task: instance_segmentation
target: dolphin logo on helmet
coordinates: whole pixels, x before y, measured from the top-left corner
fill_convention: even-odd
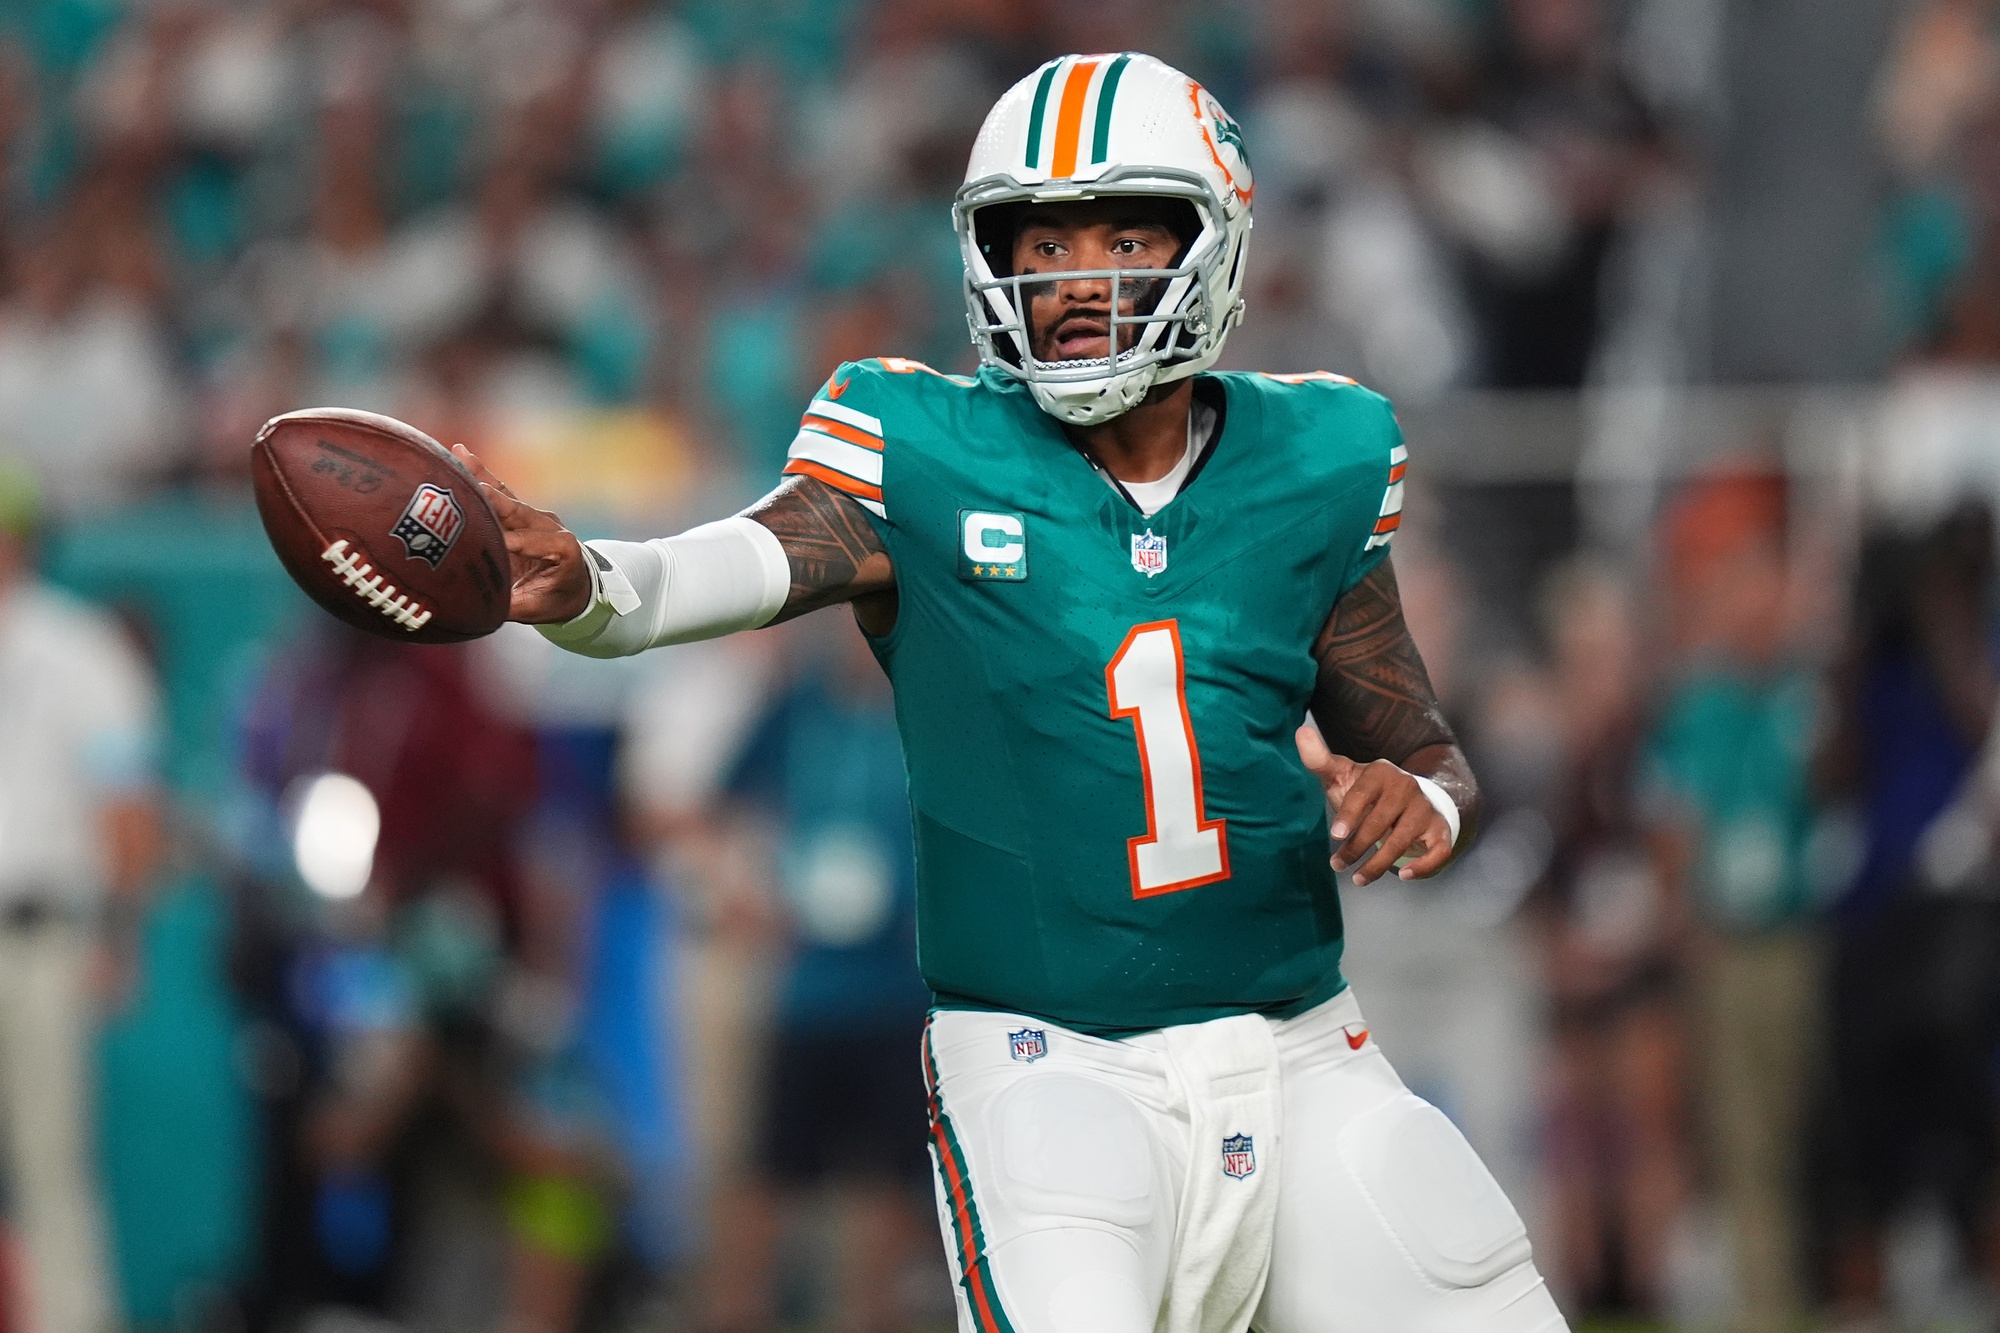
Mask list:
[[[970,331],[982,363],[1025,382],[1041,407],[1067,424],[1089,425],[1112,419],[1137,405],[1153,387],[1186,378],[1215,364],[1229,331],[1243,316],[1242,286],[1254,188],[1240,129],[1206,88],[1150,55],[1128,53],[1060,56],[1026,77],[1001,97],[983,123],[952,211],[966,273],[964,293]],[[1200,225],[1173,268],[1068,271],[1060,280],[1109,280],[1113,286],[1109,356],[1069,361],[1039,361],[1031,350],[1024,286],[1054,278],[1013,274],[996,261],[996,241],[980,227],[989,210],[1009,204],[1070,202],[1113,196],[1185,199]],[[1148,294],[1127,313],[1121,291]]]

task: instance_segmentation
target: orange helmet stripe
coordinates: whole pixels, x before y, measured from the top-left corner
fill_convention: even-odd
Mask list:
[[[1057,178],[1072,177],[1075,171],[1084,107],[1090,83],[1099,65],[1098,60],[1080,61],[1072,67],[1065,81],[1059,109],[1050,175]]]

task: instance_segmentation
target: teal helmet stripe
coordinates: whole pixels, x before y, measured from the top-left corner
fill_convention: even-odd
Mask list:
[[[1045,66],[1036,90],[1029,124],[1025,165],[1031,170],[1038,165],[1041,149],[1041,135],[1049,96],[1057,70],[1063,62],[1058,59],[1050,62]]]
[[[1103,76],[1098,96],[1094,131],[1092,164],[1102,163],[1106,160],[1114,100],[1120,78],[1131,57],[1127,52],[1118,56],[1110,65]]]

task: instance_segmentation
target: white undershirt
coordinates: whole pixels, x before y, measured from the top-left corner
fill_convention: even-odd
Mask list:
[[[1143,482],[1121,481],[1124,490],[1138,506],[1145,517],[1151,517],[1175,498],[1205,446],[1214,428],[1217,414],[1212,407],[1197,400],[1193,403],[1189,414],[1187,444],[1182,457],[1168,473],[1156,480]]]

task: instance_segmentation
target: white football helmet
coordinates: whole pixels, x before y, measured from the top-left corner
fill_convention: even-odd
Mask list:
[[[1215,363],[1229,330],[1243,316],[1241,290],[1251,213],[1252,176],[1238,125],[1199,83],[1151,56],[1136,53],[1067,56],[1050,61],[1004,94],[983,123],[952,211],[966,270],[965,297],[971,332],[983,363],[1025,381],[1043,409],[1070,424],[1087,425],[1109,420],[1137,405],[1152,386],[1185,378]],[[1023,277],[1011,274],[1011,236],[980,228],[981,212],[1007,204],[1049,203],[1134,195],[1187,200],[1200,226],[1174,268],[1085,270]],[[1111,281],[1111,357],[1047,362],[1032,355],[1022,287],[1028,283],[1082,280]],[[1121,310],[1132,283],[1142,284],[1132,314]]]

